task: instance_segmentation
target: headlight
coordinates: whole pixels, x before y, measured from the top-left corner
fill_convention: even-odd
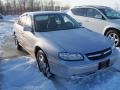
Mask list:
[[[70,61],[69,60],[73,61],[76,60],[81,60],[79,61],[84,60],[84,58],[81,54],[77,53],[79,54],[71,53],[59,53],[59,57],[62,59],[66,60]]]

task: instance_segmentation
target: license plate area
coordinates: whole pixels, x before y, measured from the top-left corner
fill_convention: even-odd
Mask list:
[[[99,71],[100,69],[104,69],[108,67],[109,67],[110,63],[110,60],[105,60],[107,61],[100,62],[98,67]]]

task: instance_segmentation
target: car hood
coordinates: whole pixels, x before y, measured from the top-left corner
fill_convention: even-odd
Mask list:
[[[43,32],[39,34],[43,36],[42,37],[48,40],[54,45],[59,45],[61,47],[67,52],[73,53],[74,52],[78,52],[83,54],[93,52],[99,51],[103,50],[112,46],[112,44],[111,40],[108,39],[102,35],[99,34],[86,29],[87,28],[77,28],[79,29],[63,30],[59,31]]]

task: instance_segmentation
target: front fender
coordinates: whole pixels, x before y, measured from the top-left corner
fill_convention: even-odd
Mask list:
[[[113,29],[119,30],[120,32],[120,26],[118,25],[109,25],[105,27],[102,33],[104,36],[107,31],[108,30],[112,28]]]
[[[65,51],[56,44],[54,44],[48,41],[42,41],[44,42],[40,41],[38,42],[34,45],[34,51],[35,53],[35,48],[38,47],[43,50],[47,57],[52,57],[50,56],[55,57],[57,58],[58,54],[58,52]]]

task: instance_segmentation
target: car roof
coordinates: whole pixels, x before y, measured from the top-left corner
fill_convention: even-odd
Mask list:
[[[32,12],[27,12],[22,15],[27,14],[34,16],[34,15],[47,14],[63,14],[65,12],[59,11],[36,11]]]
[[[73,8],[99,8],[97,9],[105,8],[109,8],[106,6],[94,5],[85,5],[83,6],[76,6]]]

